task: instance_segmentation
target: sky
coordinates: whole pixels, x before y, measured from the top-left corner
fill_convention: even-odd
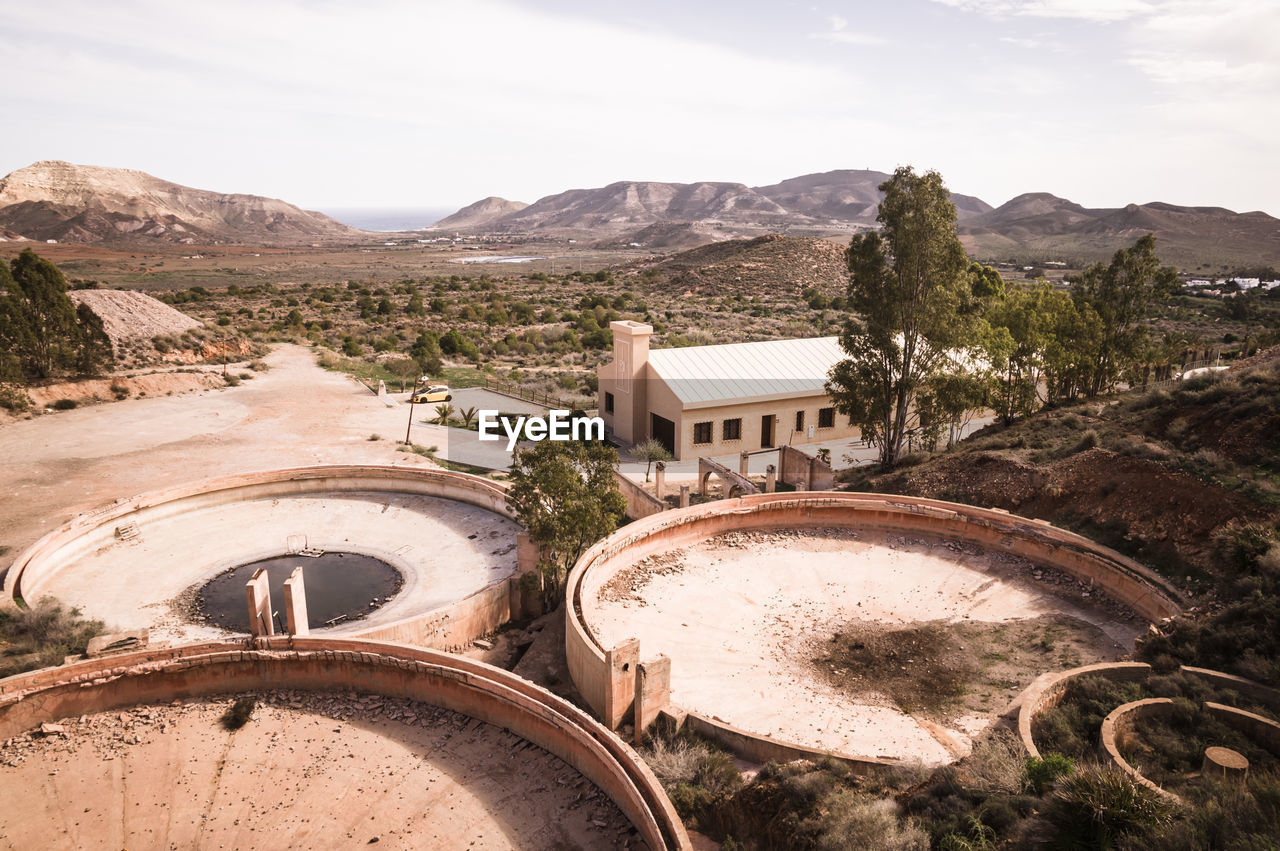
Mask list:
[[[188,186],[277,197],[313,209],[356,207],[457,207],[489,195],[530,202],[548,194],[625,180],[718,180],[760,185],[831,169],[937,169],[952,189],[997,205],[1025,191],[1048,191],[1093,208],[1156,201],[1280,213],[1280,2],[1265,0],[864,0],[838,2],[547,0],[365,0],[184,0],[50,0],[40,3],[0,0],[0,174],[46,159],[138,169]]]

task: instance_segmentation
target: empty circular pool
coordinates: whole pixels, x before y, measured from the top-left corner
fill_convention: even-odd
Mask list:
[[[309,628],[316,629],[363,618],[391,600],[403,585],[403,578],[395,568],[381,560],[367,555],[339,552],[326,552],[318,556],[286,555],[257,561],[230,569],[215,577],[202,587],[196,595],[194,615],[202,622],[237,632],[250,632],[245,586],[259,569],[266,569],[273,610],[283,612],[284,583],[296,568],[303,568]]]

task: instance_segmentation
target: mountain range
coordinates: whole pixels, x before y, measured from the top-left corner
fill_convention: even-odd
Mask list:
[[[577,189],[545,197],[527,206],[492,196],[436,223],[432,228],[450,231],[589,236],[610,244],[633,242],[651,248],[685,248],[722,239],[776,232],[810,235],[834,235],[876,226],[877,205],[883,196],[878,187],[891,175],[871,170],[841,170],[792,178],[768,186],[703,182],[689,184],[623,181],[595,189]],[[1185,268],[1280,264],[1280,220],[1261,212],[1238,213],[1218,207],[1187,207],[1158,202],[1114,208],[1089,208],[1045,192],[1022,194],[995,208],[978,197],[953,193],[960,236],[970,254],[982,260],[1063,261],[1075,265],[1103,259],[1150,231],[1157,234],[1161,258]]]
[[[491,195],[435,223],[430,230],[589,240],[603,246],[637,245],[659,251],[687,248],[727,239],[754,237],[769,233],[847,238],[850,232],[873,227],[886,173],[869,170],[839,170],[791,178],[772,185],[750,187],[742,183],[619,181],[600,188],[567,190],[528,204]],[[384,239],[279,200],[250,195],[217,193],[186,187],[137,171],[43,161],[0,178],[0,240],[22,239],[134,244],[158,241],[200,244],[223,242],[282,244]],[[1238,213],[1218,207],[1188,207],[1158,202],[1114,208],[1088,208],[1050,193],[1025,193],[995,208],[975,196],[953,193],[960,238],[971,255],[981,260],[1034,263],[1055,260],[1075,265],[1103,259],[1147,232],[1156,233],[1161,259],[1187,269],[1227,269],[1280,264],[1280,220],[1261,212]]]
[[[41,161],[0,178],[0,229],[30,239],[66,242],[135,241],[158,241],[197,244],[228,242],[295,243],[324,239],[360,239],[366,235],[320,213],[303,210],[283,201],[251,195],[218,193],[186,187],[134,170],[77,165],[59,161]]]

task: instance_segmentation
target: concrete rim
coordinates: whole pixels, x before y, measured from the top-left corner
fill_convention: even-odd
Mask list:
[[[688,849],[692,847],[684,827],[656,777],[632,749],[580,709],[549,692],[500,668],[438,651],[374,641],[281,637],[251,641],[193,644],[105,657],[0,679],[0,740],[47,721],[154,700],[228,693],[263,688],[289,688],[318,691],[353,690],[421,700],[507,729],[566,761],[609,796],[652,848]]]
[[[381,490],[413,493],[446,498],[475,505],[510,519],[515,519],[506,504],[506,489],[503,485],[478,476],[444,470],[372,465],[325,465],[252,472],[199,481],[121,499],[77,516],[45,535],[17,557],[5,573],[3,594],[7,603],[15,603],[23,597],[22,582],[25,576],[58,569],[53,562],[60,551],[87,535],[142,511],[160,507],[175,513],[185,513],[213,500],[225,500],[229,494],[241,491],[240,500],[279,494],[297,495],[329,491],[356,490]],[[365,554],[385,557],[372,551]]]
[[[1015,554],[1078,578],[1092,579],[1111,597],[1150,621],[1179,614],[1185,602],[1172,583],[1135,561],[1077,534],[1007,512],[930,499],[894,495],[848,492],[802,492],[786,494],[756,494],[663,512],[635,521],[590,548],[578,559],[566,582],[566,654],[573,681],[593,711],[608,727],[616,726],[629,706],[626,668],[617,672],[610,663],[611,648],[606,648],[583,614],[584,586],[590,573],[592,587],[598,587],[626,564],[663,549],[706,539],[727,531],[829,526],[939,535]],[[781,744],[755,735],[762,749]],[[840,758],[867,764],[880,762],[841,754]]]

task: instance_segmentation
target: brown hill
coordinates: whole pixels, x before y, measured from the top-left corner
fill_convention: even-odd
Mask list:
[[[1222,208],[1181,206],[1158,202],[1141,205],[1131,204],[1121,209],[1090,209],[1047,193],[1030,193],[1019,196],[989,212],[963,220],[958,229],[968,251],[980,259],[1030,260],[1059,259],[1081,264],[1103,260],[1148,232],[1157,235],[1159,256],[1165,261],[1189,269],[1203,264],[1232,267],[1275,263],[1280,256],[1280,221],[1260,211],[1241,214]]]
[[[1008,510],[1075,529],[1179,579],[1191,573],[1216,574],[1224,566],[1213,548],[1215,535],[1233,524],[1280,519],[1280,494],[1273,480],[1280,420],[1280,361],[1271,353],[1221,377],[1203,376],[1148,394],[1134,391],[1112,404],[1083,403],[1072,409],[1043,412],[1008,426],[991,425],[959,444],[955,450],[893,472],[852,482],[854,488],[936,497]]]
[[[663,222],[726,221],[740,223],[780,222],[787,218],[788,212],[767,198],[757,194],[743,184],[702,182],[692,184],[622,181],[597,189],[577,189],[542,198],[522,210],[491,223],[494,230],[511,231],[560,230],[565,231],[585,231],[603,235]]]
[[[842,245],[823,239],[772,234],[755,238],[722,241],[689,250],[655,262],[633,264],[623,274],[640,275],[651,291],[686,292],[715,295],[740,293],[746,295],[785,294],[796,297],[805,289],[814,287],[830,295],[842,294],[848,281]]]
[[[252,195],[216,193],[182,186],[133,170],[76,165],[58,161],[42,161],[0,178],[0,227],[33,239],[71,242],[138,241],[154,240],[189,244],[216,241],[275,243],[359,238],[364,234],[319,213],[306,211],[282,201]]]
[[[684,250],[731,238],[738,235],[697,222],[672,222],[652,224],[638,230],[625,232],[618,237],[602,240],[596,244],[600,247],[641,247],[653,250]]]
[[[490,196],[465,207],[432,225],[432,229],[449,230],[473,230],[482,229],[503,217],[517,213],[529,206],[527,203],[507,200],[496,196]]]
[[[754,191],[774,201],[780,206],[793,213],[818,219],[826,219],[838,222],[875,223],[878,205],[883,196],[878,187],[891,176],[882,172],[866,170],[836,170],[792,178],[770,186],[755,187]],[[952,193],[951,197],[956,206],[959,218],[964,219],[990,211],[991,206],[977,197]]]

